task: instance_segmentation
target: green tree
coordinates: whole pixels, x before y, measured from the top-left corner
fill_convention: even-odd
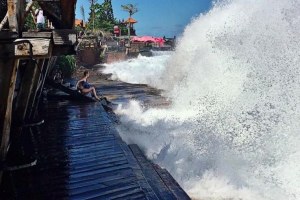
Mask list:
[[[95,24],[95,7],[94,6],[97,0],[89,0],[91,5],[90,8],[91,11],[90,16],[90,20],[88,20],[92,22],[92,29],[94,32]]]
[[[100,29],[106,31],[111,31],[113,30],[113,26],[117,23],[114,17],[113,12],[111,1],[112,0],[106,0],[101,4],[92,2],[91,5],[91,11],[89,21],[90,25],[91,23],[93,27],[93,29]]]
[[[24,26],[24,30],[29,30],[34,29],[36,28],[36,24],[34,18],[33,19],[33,14],[34,13],[30,12],[40,8],[39,4],[37,2],[33,2],[33,4],[31,6],[31,10],[28,14],[27,12],[26,15]],[[28,2],[27,5],[29,4]]]
[[[114,21],[115,20],[114,17],[112,6],[111,0],[104,0],[104,3],[103,3],[106,8],[105,10],[107,19]]]
[[[31,30],[36,28],[36,25],[32,16],[32,14],[31,16],[30,14],[26,16],[25,20],[24,29],[27,30]]]

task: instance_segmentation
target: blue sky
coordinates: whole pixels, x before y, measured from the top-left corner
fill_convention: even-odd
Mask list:
[[[136,5],[139,10],[136,14],[132,17],[138,21],[134,26],[136,30],[137,35],[141,35],[162,36],[171,37],[180,35],[184,29],[185,26],[190,22],[192,18],[197,16],[201,13],[206,13],[210,8],[213,0],[112,0],[112,4],[114,13],[114,17],[118,19],[128,19],[128,12],[122,11],[121,5],[129,4],[130,3]],[[88,0],[77,0],[76,11],[76,18],[82,18],[80,11],[80,6],[84,5],[86,18],[88,18],[89,8],[90,5]],[[102,3],[104,0],[97,0],[98,3]]]

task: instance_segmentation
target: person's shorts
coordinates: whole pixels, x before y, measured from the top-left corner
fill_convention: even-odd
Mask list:
[[[37,28],[39,29],[43,29],[44,28],[44,24],[42,23],[37,23]]]

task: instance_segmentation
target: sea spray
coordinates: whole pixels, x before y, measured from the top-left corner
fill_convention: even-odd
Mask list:
[[[165,89],[165,95],[173,100],[171,108],[161,109],[144,109],[139,102],[133,101],[127,105],[118,108],[116,112],[121,116],[122,124],[118,127],[122,137],[129,143],[137,143],[145,152],[149,158],[167,168],[176,179],[188,192],[192,197],[202,199],[300,199],[300,123],[300,12],[300,1],[294,0],[283,1],[271,0],[258,1],[242,0],[218,1],[209,12],[195,19],[187,26],[174,54],[160,66],[159,70],[151,75],[151,82],[157,87]],[[138,80],[150,74],[139,74]]]
[[[118,62],[110,64],[105,64],[106,68],[102,71],[103,73],[112,74],[112,80],[119,80],[130,83],[137,83],[146,84],[150,85],[154,87],[160,87],[157,81],[161,75],[165,67],[165,63],[172,53],[168,51],[164,52],[158,51],[160,52],[153,52],[154,56],[152,57],[148,57],[140,55],[137,58],[128,60],[123,62]]]

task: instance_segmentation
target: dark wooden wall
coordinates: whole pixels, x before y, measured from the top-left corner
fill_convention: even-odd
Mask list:
[[[0,187],[3,172],[7,169],[7,165],[6,157],[13,139],[19,137],[23,131],[23,127],[35,121],[35,112],[49,68],[54,65],[55,59],[54,55],[75,54],[74,48],[77,43],[76,33],[73,29],[74,25],[76,0],[37,0],[48,19],[52,19],[55,27],[61,30],[48,30],[48,32],[32,32],[22,33],[25,19],[25,10],[26,0],[0,0],[0,23],[6,14],[8,15],[5,28],[7,30],[0,30]]]
[[[45,14],[52,22],[56,30],[57,29],[72,29],[74,26],[75,14],[76,0],[70,0],[50,1],[44,1],[40,0],[38,1]]]

